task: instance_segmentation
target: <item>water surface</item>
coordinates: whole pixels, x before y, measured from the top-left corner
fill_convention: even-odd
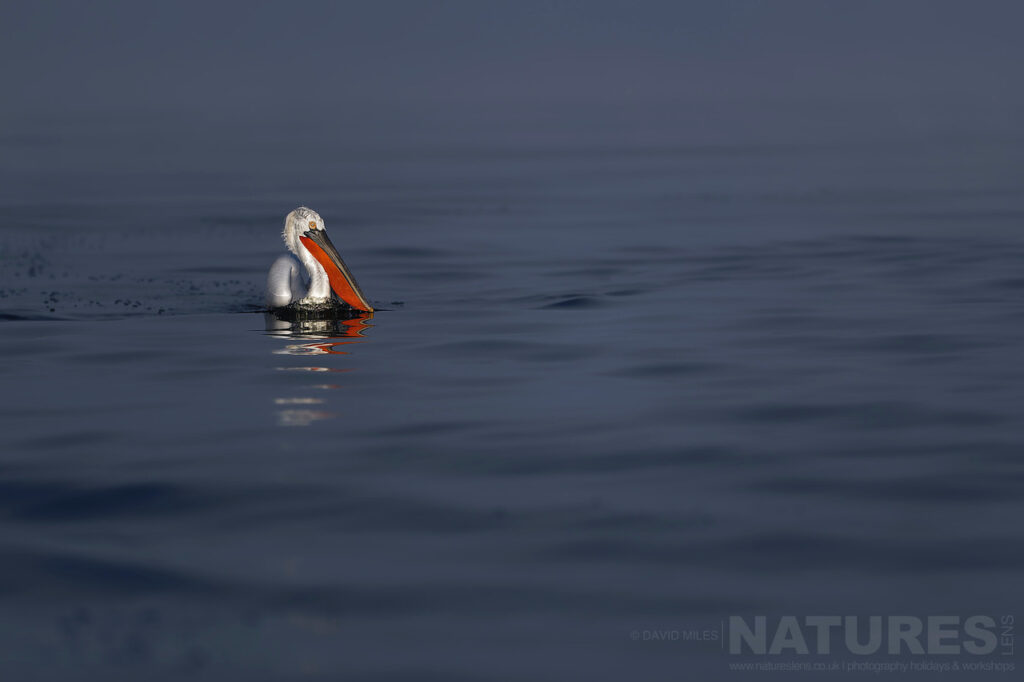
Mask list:
[[[0,195],[0,407],[0,567],[4,580],[0,668],[13,679],[338,679],[398,679],[663,680],[728,675],[718,644],[632,641],[632,630],[716,628],[730,614],[1020,613],[1022,397],[1024,146],[1010,139],[815,145],[335,150],[300,168],[239,155],[202,164],[61,161],[51,168],[4,165]],[[315,208],[379,312],[369,318],[294,328],[259,313],[263,277],[279,250],[282,216],[301,203]]]

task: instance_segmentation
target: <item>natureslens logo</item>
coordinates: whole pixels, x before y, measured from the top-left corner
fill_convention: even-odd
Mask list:
[[[730,616],[724,643],[728,654],[781,655],[825,655],[842,653],[862,656],[877,655],[967,655],[982,656],[999,655],[1012,656],[1014,648],[1014,617],[1010,615],[995,616],[983,615],[958,616],[954,615],[936,615],[923,617],[898,615],[880,616],[860,616],[817,615],[813,616],[750,617]]]

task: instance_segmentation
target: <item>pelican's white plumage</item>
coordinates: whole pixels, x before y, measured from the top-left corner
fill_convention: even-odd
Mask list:
[[[368,311],[373,310],[326,233],[323,220],[318,213],[306,207],[299,207],[286,216],[282,237],[290,253],[280,256],[273,264],[268,274],[266,293],[266,305],[271,308],[279,308],[292,305],[315,307],[330,303],[335,296],[353,309]]]
[[[308,287],[305,281],[308,275],[304,278],[301,272],[302,264],[295,255],[285,254],[278,257],[272,265],[268,275],[266,293],[266,303],[268,307],[273,308],[283,307],[305,298],[308,292]]]

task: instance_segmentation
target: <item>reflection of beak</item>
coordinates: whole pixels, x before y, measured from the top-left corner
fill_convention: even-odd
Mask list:
[[[306,231],[300,238],[303,244],[324,268],[328,276],[332,289],[338,297],[352,308],[369,312],[373,310],[348,268],[324,230],[318,229]]]

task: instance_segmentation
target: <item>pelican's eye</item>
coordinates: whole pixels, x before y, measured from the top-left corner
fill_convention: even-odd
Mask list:
[[[317,229],[317,225],[315,221],[309,221],[309,228],[314,230]]]

